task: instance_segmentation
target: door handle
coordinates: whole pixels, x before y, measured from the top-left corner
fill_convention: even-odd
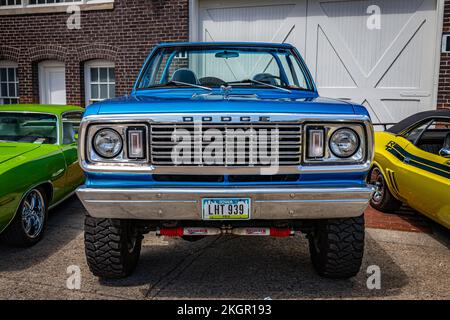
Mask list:
[[[52,174],[52,178],[56,178],[62,175],[62,173],[66,170],[62,168],[61,169]]]

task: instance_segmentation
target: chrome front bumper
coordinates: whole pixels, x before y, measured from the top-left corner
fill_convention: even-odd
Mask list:
[[[249,197],[252,201],[252,219],[276,220],[281,219],[321,219],[355,217],[361,215],[366,208],[373,191],[371,186],[355,188],[319,188],[277,187],[258,188],[254,187],[242,187],[166,188],[135,188],[131,189],[89,188],[84,185],[77,189],[77,194],[90,215],[97,218],[135,219],[152,220],[202,220],[201,198],[236,198]]]

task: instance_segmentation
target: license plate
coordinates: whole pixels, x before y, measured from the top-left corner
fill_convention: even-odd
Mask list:
[[[203,198],[202,201],[202,215],[204,220],[243,220],[250,219],[251,213],[251,198]]]

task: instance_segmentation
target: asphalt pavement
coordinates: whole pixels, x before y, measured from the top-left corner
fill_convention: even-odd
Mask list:
[[[7,299],[406,299],[450,299],[450,231],[433,224],[433,233],[408,232],[366,228],[366,247],[362,269],[357,277],[347,280],[330,280],[319,277],[314,271],[310,262],[307,241],[302,235],[288,238],[248,237],[225,236],[209,237],[192,243],[176,238],[157,237],[153,234],[145,235],[140,262],[134,275],[126,279],[101,281],[90,273],[84,256],[83,229],[84,209],[75,195],[50,212],[49,225],[45,238],[34,247],[25,249],[10,248],[0,243],[0,299]],[[79,290],[72,279],[79,269],[81,273]],[[379,277],[374,280],[374,270],[380,270]],[[379,289],[372,287],[379,280]]]

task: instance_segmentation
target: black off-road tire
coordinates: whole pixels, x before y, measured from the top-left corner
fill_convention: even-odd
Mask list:
[[[371,197],[370,204],[373,208],[382,212],[389,213],[393,213],[398,210],[399,210],[402,205],[402,202],[396,198],[394,196],[389,189],[386,180],[381,171],[378,167],[374,166],[371,170],[368,177],[369,183],[375,185],[377,189]]]
[[[315,229],[313,233],[309,235],[309,244],[312,263],[317,273],[321,276],[334,279],[346,279],[355,276],[359,272],[363,258],[364,248],[364,216],[354,218],[321,220],[317,221]]]
[[[140,255],[142,240],[142,233],[138,231],[133,221],[114,219],[102,219],[86,216],[85,221],[85,252],[88,265],[92,273],[100,278],[113,279],[123,278],[131,275],[137,265]]]
[[[25,194],[13,219],[10,224],[6,229],[0,236],[0,240],[8,245],[18,247],[30,247],[36,244],[43,238],[45,231],[47,227],[48,215],[48,202],[49,204],[48,196],[43,188],[39,187],[36,187]],[[35,236],[31,237],[25,230],[22,220],[22,212],[24,205],[26,197],[33,192],[38,192],[42,197],[44,204],[43,223],[41,231]]]

